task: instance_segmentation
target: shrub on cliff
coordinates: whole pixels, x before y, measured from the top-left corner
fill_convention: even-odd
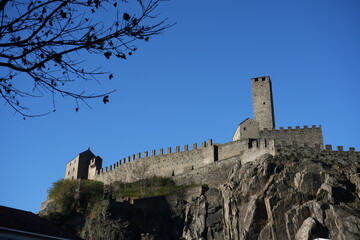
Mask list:
[[[178,185],[170,178],[158,177],[153,177],[146,179],[141,180],[131,183],[125,183],[117,181],[113,183],[113,197],[123,197],[140,198],[144,198],[160,196],[167,195],[181,190],[192,186],[193,185],[188,186]]]
[[[75,212],[86,213],[97,201],[101,200],[103,195],[104,189],[104,184],[101,182],[90,180],[74,180],[64,179],[53,183],[51,188],[48,190],[49,196],[48,194],[49,199],[53,199],[60,207],[63,213],[68,213]]]

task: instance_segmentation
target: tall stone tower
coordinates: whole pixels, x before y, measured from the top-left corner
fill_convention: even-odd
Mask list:
[[[253,106],[254,120],[259,123],[259,129],[260,131],[266,128],[270,130],[275,128],[274,110],[273,106],[272,87],[271,81],[269,76],[264,76],[262,77],[252,78],[252,96]]]

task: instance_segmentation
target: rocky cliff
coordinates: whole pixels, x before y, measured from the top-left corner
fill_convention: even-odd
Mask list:
[[[360,160],[354,161],[338,161],[334,157],[330,160],[326,158],[312,158],[299,155],[289,155],[272,157],[268,155],[242,165],[238,161],[232,165],[224,182],[220,182],[217,186],[191,188],[185,191],[162,197],[136,200],[132,202],[117,202],[113,200],[104,200],[101,205],[84,220],[78,230],[84,239],[205,239],[248,239],[273,240],[291,239],[304,240],[320,238],[331,239],[360,239]]]

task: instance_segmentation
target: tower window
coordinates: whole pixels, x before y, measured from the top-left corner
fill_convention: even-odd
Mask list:
[[[246,131],[246,127],[243,127],[243,130]]]
[[[267,103],[263,102],[263,106],[264,105]]]
[[[265,77],[264,78],[263,76],[262,81],[265,81]]]
[[[255,78],[255,82],[259,81],[257,80],[259,79]]]

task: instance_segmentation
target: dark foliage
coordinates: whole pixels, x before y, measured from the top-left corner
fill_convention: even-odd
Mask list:
[[[196,185],[177,185],[173,180],[169,178],[159,177],[153,177],[151,178],[145,179],[130,183],[114,182],[112,188],[112,193],[113,197],[123,197],[127,198],[127,197],[139,199],[137,198],[145,198],[161,196],[171,194],[191,187],[198,186]]]
[[[102,182],[95,181],[91,180],[71,180],[67,179],[65,180],[60,180],[52,184],[52,186],[49,190],[49,199],[53,199],[61,208],[63,214],[67,214],[77,212],[83,213],[83,214],[88,212],[96,202],[100,201],[103,197],[104,190],[104,186]]]

